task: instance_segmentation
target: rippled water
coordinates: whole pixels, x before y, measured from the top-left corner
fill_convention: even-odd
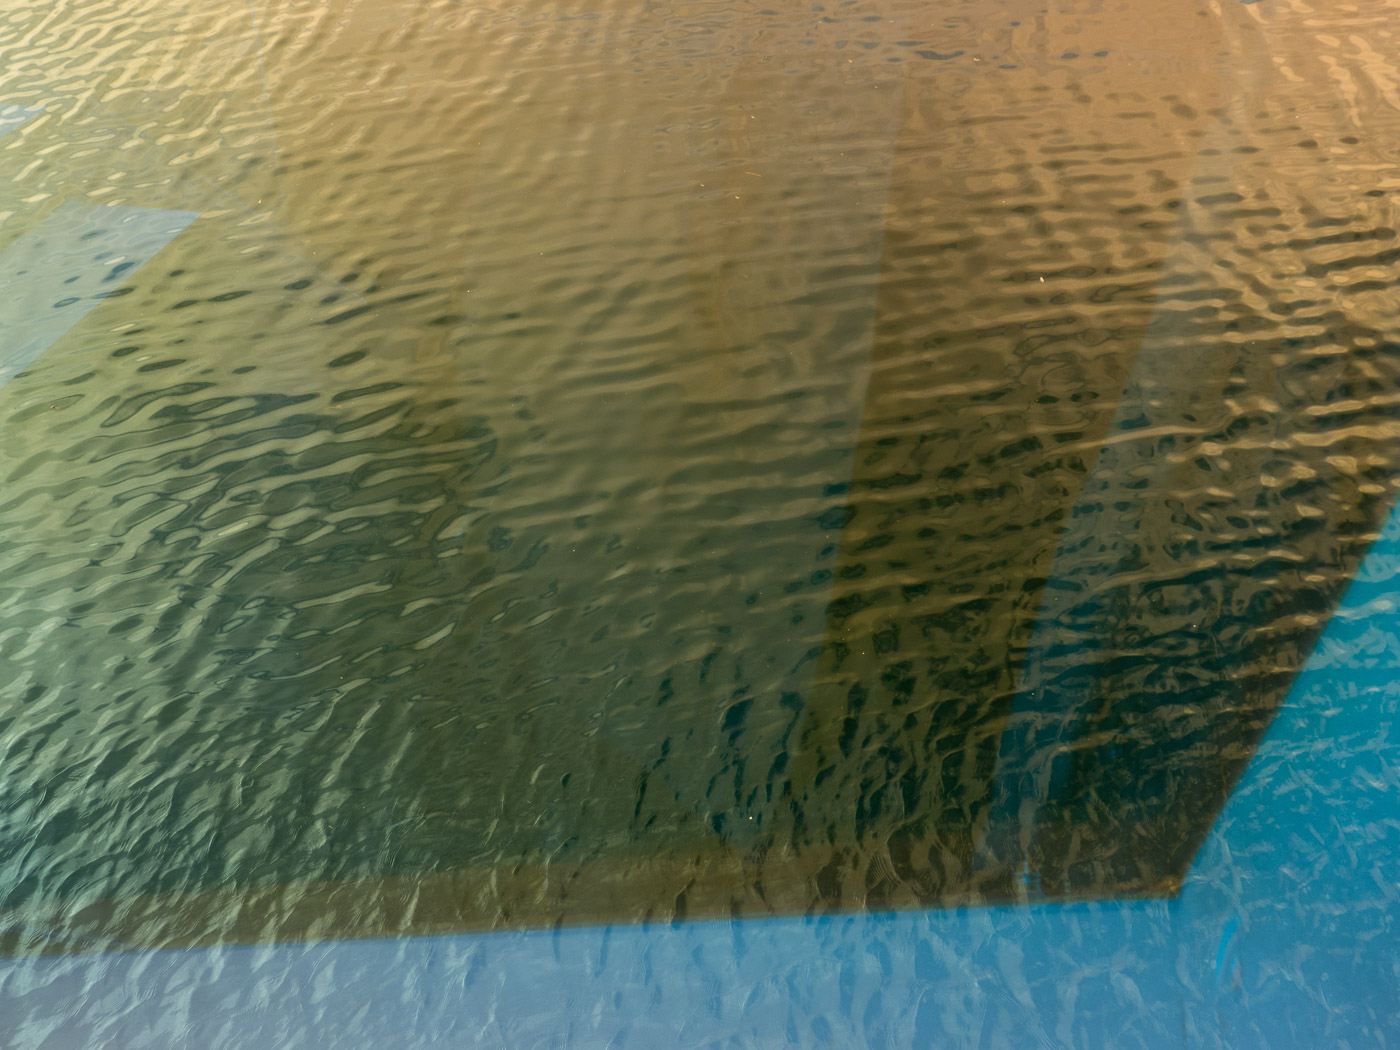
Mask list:
[[[0,17],[0,269],[21,294],[3,308],[0,533],[0,896],[9,949],[276,939],[592,921],[1172,893],[1391,506],[1400,469],[1399,23],[1393,3],[1192,3],[1160,10],[1102,0],[1051,10],[1020,2],[612,5],[193,0],[189,3],[21,5]],[[196,215],[138,261],[113,206]],[[105,286],[64,299],[70,276]]]

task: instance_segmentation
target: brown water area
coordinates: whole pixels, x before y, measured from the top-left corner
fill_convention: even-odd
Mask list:
[[[25,952],[1171,894],[1391,506],[1400,469],[1397,196],[1400,192],[1400,5],[1035,3],[569,4],[196,3],[22,8],[0,19],[4,102],[43,111],[0,141],[0,254],[70,205],[184,209],[200,218],[0,392],[7,456],[0,499],[0,944]]]

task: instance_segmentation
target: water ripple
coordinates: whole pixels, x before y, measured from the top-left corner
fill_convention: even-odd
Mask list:
[[[1400,459],[1397,304],[1400,84],[1393,10],[1380,0],[1325,10],[1297,1],[1144,14],[1113,4],[1040,12],[858,0],[829,9],[753,5],[464,7],[460,4],[197,2],[185,6],[51,3],[3,15],[4,100],[41,111],[0,141],[0,250],[69,203],[195,210],[201,218],[0,392],[7,457],[0,469],[0,900],[16,951],[772,912],[1019,900],[1029,892],[1072,897],[1171,892],[1392,503]]]

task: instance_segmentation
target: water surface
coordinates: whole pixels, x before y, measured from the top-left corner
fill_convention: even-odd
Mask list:
[[[7,282],[37,289],[6,306],[0,417],[7,451],[0,490],[0,893],[10,950],[271,940],[574,923],[1171,895],[1391,507],[1399,464],[1397,299],[1400,88],[1393,4],[1185,3],[1158,11],[1102,0],[1051,10],[1016,2],[485,6],[309,1],[15,9],[0,26],[6,73],[0,114],[0,259]],[[135,243],[118,212],[187,216],[165,244]]]

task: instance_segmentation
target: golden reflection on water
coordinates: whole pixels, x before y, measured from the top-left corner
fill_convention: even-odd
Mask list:
[[[14,908],[18,949],[99,944],[56,935],[183,943],[1015,899],[1029,892],[1087,896],[1169,893],[1390,502],[1400,436],[1386,411],[1395,339],[1396,5],[1194,4],[1163,11],[1099,1],[1056,12],[974,3],[490,8],[346,2],[159,5],[132,21],[111,4],[10,14],[11,98],[47,113],[1,143],[3,245],[68,201],[198,210],[203,217],[1,396],[17,494],[3,509],[14,573],[2,606],[18,673],[3,702],[40,690],[10,734],[61,724],[24,773],[85,768],[80,820],[118,820],[129,851],[98,835],[30,858],[36,889]],[[1087,620],[1058,596],[1086,589],[1104,602]]]

